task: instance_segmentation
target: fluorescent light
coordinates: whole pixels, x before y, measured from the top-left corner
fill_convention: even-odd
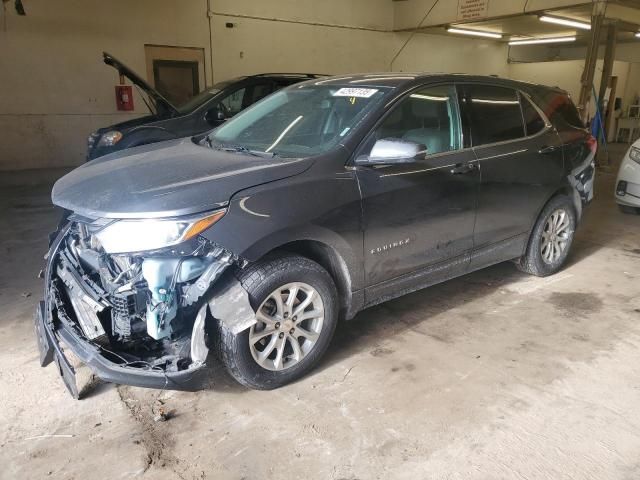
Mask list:
[[[592,29],[590,23],[573,20],[545,15],[539,17],[540,21],[562,25],[569,26],[581,29],[588,30]]]
[[[463,29],[457,28],[449,28],[446,30],[450,33],[454,33],[466,35],[485,37],[498,39],[503,38],[501,34],[483,31]]]
[[[640,32],[638,32],[634,35],[639,38],[640,38]]]
[[[524,45],[539,44],[558,43],[571,42],[576,41],[576,37],[556,37],[552,38],[539,38],[535,39],[515,40],[509,42],[509,45]]]

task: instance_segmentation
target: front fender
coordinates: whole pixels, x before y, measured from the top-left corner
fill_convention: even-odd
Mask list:
[[[209,230],[205,232],[204,236],[231,251],[240,257],[249,261],[256,261],[269,252],[288,243],[303,240],[311,240],[325,244],[335,250],[344,261],[350,276],[353,290],[363,289],[362,255],[361,200],[356,178],[350,171],[336,173],[315,166],[296,176],[243,190],[234,195],[230,201],[227,214]]]

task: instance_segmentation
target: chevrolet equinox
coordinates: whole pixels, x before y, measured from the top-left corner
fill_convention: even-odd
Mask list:
[[[496,263],[511,260],[522,271],[542,277],[557,272],[565,262],[584,206],[592,200],[596,143],[585,128],[568,94],[558,89],[492,77],[393,73],[341,76],[302,82],[272,94],[207,134],[132,148],[86,163],[57,181],[52,192],[53,203],[65,210],[65,219],[52,237],[45,272],[44,298],[37,307],[36,326],[42,366],[55,361],[69,391],[78,398],[74,368],[67,358],[69,350],[105,381],[157,388],[198,389],[211,350],[238,382],[255,389],[273,389],[301,377],[320,361],[331,340],[338,321],[351,319],[364,308]]]

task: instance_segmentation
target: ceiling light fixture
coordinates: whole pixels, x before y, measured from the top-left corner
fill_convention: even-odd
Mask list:
[[[540,21],[562,25],[569,26],[580,29],[588,30],[592,29],[590,23],[583,22],[574,20],[546,15],[539,16]]]
[[[640,32],[638,32],[634,35],[639,38],[640,38]]]
[[[560,43],[571,42],[576,41],[576,37],[574,36],[572,37],[566,37],[544,38],[531,39],[515,40],[509,41],[509,45],[526,45],[539,44]]]
[[[501,39],[503,35],[496,33],[483,31],[463,29],[450,27],[451,28],[447,28],[447,32],[452,33],[467,35],[484,37],[488,38]]]

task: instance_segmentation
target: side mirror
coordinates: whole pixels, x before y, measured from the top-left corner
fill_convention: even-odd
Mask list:
[[[226,120],[226,115],[222,105],[219,104],[207,111],[205,115],[205,119],[210,125],[215,126],[219,125]]]
[[[384,164],[411,163],[424,159],[427,151],[427,149],[425,145],[399,139],[380,139],[375,142],[370,154],[362,163]]]

